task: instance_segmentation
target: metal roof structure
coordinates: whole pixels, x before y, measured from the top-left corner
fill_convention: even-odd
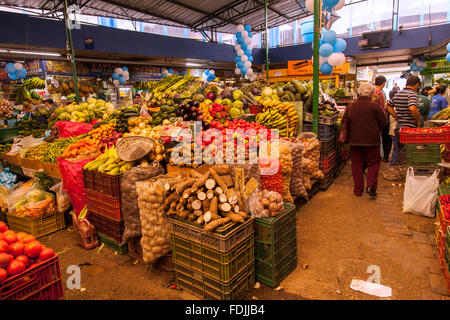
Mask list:
[[[146,22],[170,26],[188,28],[192,30],[201,32],[211,41],[214,37],[214,33],[220,32],[225,33],[235,33],[235,26],[241,23],[250,24],[254,32],[260,32],[265,28],[264,5],[264,0],[139,0],[68,0],[69,5],[78,5],[81,14]],[[268,28],[279,26],[312,15],[305,9],[305,0],[268,0]],[[0,0],[0,5],[43,10],[41,15],[50,17],[59,18],[64,6],[62,0]],[[364,1],[368,0],[352,0],[346,5]]]

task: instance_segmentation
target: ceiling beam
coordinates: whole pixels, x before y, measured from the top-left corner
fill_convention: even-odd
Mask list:
[[[289,17],[285,15],[285,14],[274,8],[272,7],[274,6],[270,5],[268,7],[269,10],[286,19],[289,19]],[[257,0],[261,3],[264,4],[264,0]]]
[[[192,6],[178,1],[176,0],[167,0],[165,1],[176,5],[189,10],[194,11],[192,12],[200,13],[206,16],[209,16],[211,13],[198,8]],[[219,17],[218,18],[219,20],[224,21],[226,21]]]
[[[193,23],[192,25],[194,28],[198,28],[201,25],[214,18],[221,18],[218,16],[233,8],[239,5],[248,1],[249,0],[236,0],[231,3],[219,9],[212,13],[208,16],[201,19]]]
[[[144,9],[128,5],[115,0],[101,0],[99,1],[104,2],[118,7],[122,7],[126,9],[131,10],[135,12],[151,16],[168,21],[170,21],[177,24],[191,28],[193,27],[185,22],[184,22],[171,17],[155,13],[151,11]]]

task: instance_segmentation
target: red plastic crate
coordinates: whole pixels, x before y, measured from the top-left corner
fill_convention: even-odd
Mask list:
[[[18,275],[6,279],[0,286],[0,300],[56,300],[63,297],[63,291],[58,256],[55,257],[40,263]]]
[[[111,197],[115,199],[121,199],[121,181],[123,174],[117,175],[111,175],[95,171],[83,169],[83,177],[84,185],[85,189],[90,189]]]
[[[400,143],[443,143],[447,144],[450,140],[450,127],[428,128],[409,128],[405,127],[400,129]]]
[[[249,109],[252,115],[253,114],[257,114],[262,112],[263,108],[262,106],[256,105],[251,105],[250,104]]]
[[[124,221],[115,221],[94,213],[88,210],[88,218],[89,222],[95,226],[97,232],[111,239],[119,244],[123,243],[122,242],[122,237],[124,230]]]
[[[336,154],[334,151],[329,157],[322,159],[320,159],[320,170],[325,174],[326,174],[331,171],[335,166]]]
[[[94,213],[102,216],[112,220],[118,221],[122,220],[121,203],[121,199],[115,199],[112,197],[89,189],[85,189],[86,195],[86,202],[88,210]]]

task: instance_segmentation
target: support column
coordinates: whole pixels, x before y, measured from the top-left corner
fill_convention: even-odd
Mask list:
[[[265,42],[266,49],[266,74],[268,82],[269,80],[269,43],[268,24],[267,5],[267,0],[265,0],[264,3],[264,9],[265,21],[265,25],[266,43]]]
[[[319,94],[319,46],[321,26],[321,14],[320,1],[316,0],[314,2],[314,42],[313,48],[314,46],[313,55],[313,132],[318,135],[318,116]]]

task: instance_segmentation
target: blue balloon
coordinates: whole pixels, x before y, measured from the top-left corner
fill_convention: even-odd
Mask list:
[[[18,79],[25,79],[27,74],[26,70],[23,67],[21,70],[17,70],[16,73]]]
[[[247,51],[248,46],[245,42],[241,44],[241,49],[245,51],[246,49]]]
[[[207,69],[204,73],[206,73],[204,74],[208,76],[210,73],[209,69],[208,71]]]
[[[346,49],[347,45],[347,42],[343,39],[338,38],[335,43],[333,47],[334,47],[334,52],[342,52]]]
[[[253,58],[250,54],[250,56],[248,56],[248,61],[253,62]]]
[[[248,57],[250,57],[252,54],[252,50],[247,49],[247,50],[244,51],[245,55]]]
[[[239,57],[236,53],[235,60],[235,61],[237,64],[240,60],[241,61],[240,55]]]
[[[121,74],[119,78],[118,81],[119,79],[119,84],[125,84],[126,82],[125,78],[124,78]]]
[[[247,68],[243,67],[241,69],[240,67],[242,75],[245,75],[247,72]]]
[[[447,51],[450,51],[450,42],[448,43],[446,49],[447,47]]]
[[[331,11],[333,7],[337,5],[339,2],[339,0],[323,0],[323,9],[327,9],[327,10]]]
[[[403,74],[402,73],[401,78],[406,78],[406,75]]]
[[[448,62],[450,62],[450,54],[449,52],[446,56],[447,63]]]
[[[319,48],[319,52],[320,56],[325,57],[325,58],[330,56],[333,52],[333,46],[331,44],[325,43]]]
[[[248,33],[248,37],[252,38],[252,34],[249,30]]]
[[[417,65],[417,64],[413,62],[413,63],[410,64],[411,69],[412,67],[416,67]]]
[[[332,45],[336,42],[336,36],[337,38],[336,32],[331,30],[327,30],[324,34],[323,32],[323,41]]]
[[[120,76],[119,74],[115,73],[112,74],[112,79],[114,80],[118,80]]]
[[[9,64],[8,62],[5,68],[6,73],[10,74],[11,73],[15,73],[16,70],[13,63],[10,62]]]
[[[237,64],[238,69],[239,68],[242,68],[244,65],[245,64],[241,61],[240,60]]]
[[[333,66],[332,66],[327,62],[324,63],[320,66],[320,70],[322,74],[326,75],[330,75],[331,74],[333,70]]]
[[[173,74],[173,69],[168,69],[168,73]]]
[[[242,38],[242,33],[241,32],[237,32],[236,35],[237,40],[238,38]]]
[[[252,31],[251,30],[251,26],[247,24],[247,25],[244,26],[244,30],[248,32]]]
[[[130,70],[126,67],[122,67],[122,70],[124,71],[128,71]]]
[[[323,39],[322,37],[319,41],[319,49],[325,42],[323,40]],[[312,49],[314,49],[314,42],[312,42]]]
[[[242,37],[238,37],[240,38],[237,38],[237,43],[239,43],[241,45],[246,42],[245,41]]]
[[[13,73],[9,73],[8,75],[11,80],[17,80],[18,78],[16,73],[15,72]]]

